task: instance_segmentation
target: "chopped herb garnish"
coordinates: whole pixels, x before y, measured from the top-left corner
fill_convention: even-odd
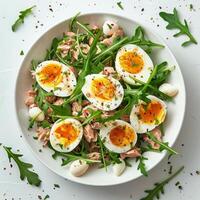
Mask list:
[[[22,49],[20,52],[20,55],[24,55],[24,53]]]
[[[122,5],[122,4],[121,0],[120,2],[117,2],[118,7],[122,10],[124,9]]]
[[[32,9],[37,6],[33,6],[25,10],[21,11],[20,12],[19,18],[18,18],[12,26],[12,31],[15,32],[22,23],[23,25],[24,21],[25,17],[26,17],[32,13]]]
[[[11,158],[15,161],[19,169],[20,173],[20,179],[23,180],[26,178],[27,178],[28,183],[31,185],[40,186],[41,182],[41,180],[39,178],[38,174],[34,172],[29,170],[29,169],[33,167],[33,165],[29,163],[26,163],[24,162],[20,159],[18,159],[24,155],[20,154],[17,154],[13,152],[12,153],[12,148],[10,147],[3,146],[3,147],[7,153],[9,160],[9,162],[11,162]]]
[[[161,18],[168,22],[168,25],[165,27],[170,30],[173,29],[180,29],[178,30],[180,31],[172,36],[177,37],[181,35],[187,35],[189,38],[189,40],[182,43],[182,46],[187,46],[191,44],[197,44],[197,42],[193,35],[191,33],[189,29],[189,28],[188,24],[186,20],[184,20],[184,23],[181,22],[177,11],[174,7],[173,13],[160,12],[159,14]]]
[[[47,194],[44,198],[44,200],[46,200],[51,197],[48,195]]]

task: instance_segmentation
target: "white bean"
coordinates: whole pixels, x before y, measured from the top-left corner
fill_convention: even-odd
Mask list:
[[[30,118],[35,118],[36,121],[43,121],[45,118],[44,112],[38,107],[33,107],[29,109],[29,114]]]
[[[172,97],[176,96],[178,92],[178,88],[168,83],[163,83],[165,84],[162,84],[159,88],[160,91],[169,96]]]
[[[81,160],[76,160],[72,162],[70,166],[69,170],[72,175],[77,177],[81,176],[86,173],[87,169],[88,171],[89,165],[85,162],[87,161]]]
[[[116,176],[120,176],[124,171],[126,167],[124,160],[120,159],[121,163],[117,164],[119,163],[114,164],[113,167],[113,171]]]
[[[103,27],[103,33],[106,35],[110,36],[111,35],[119,29],[119,27],[117,23],[113,21],[109,20],[108,20],[104,22]]]

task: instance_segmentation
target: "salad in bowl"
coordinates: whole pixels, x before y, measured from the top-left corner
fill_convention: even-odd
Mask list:
[[[101,24],[80,21],[77,15],[71,19],[68,30],[64,32],[62,37],[53,39],[51,47],[43,60],[32,59],[30,72],[32,79],[32,87],[26,92],[25,103],[29,117],[28,130],[32,129],[34,139],[43,144],[44,149],[49,149],[53,154],[53,159],[60,159],[62,167],[68,166],[69,173],[76,178],[91,173],[87,170],[96,166],[96,170],[111,168],[111,173],[117,176],[122,176],[126,169],[136,165],[136,169],[147,177],[147,170],[144,163],[149,159],[144,155],[148,152],[154,152],[161,153],[166,150],[171,154],[178,153],[168,145],[168,141],[162,141],[165,134],[165,124],[168,113],[168,104],[172,104],[179,94],[179,87],[168,82],[175,67],[165,61],[156,63],[152,59],[152,51],[162,51],[165,45],[149,40],[141,26],[136,27],[132,35],[127,35],[118,21],[111,19],[106,20]]]

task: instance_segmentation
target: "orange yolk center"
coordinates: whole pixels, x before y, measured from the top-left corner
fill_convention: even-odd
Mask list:
[[[66,147],[67,146],[68,146],[76,140],[79,134],[78,133],[77,129],[70,123],[66,124],[63,124],[60,126],[56,128],[55,132],[55,136],[59,139],[61,144]]]
[[[138,53],[137,55],[137,52],[132,51],[128,51],[122,54],[119,58],[120,65],[125,71],[130,73],[132,74],[136,74],[140,72],[143,68],[144,66],[144,62],[142,58]]]
[[[139,117],[142,122],[150,124],[155,123],[156,120],[160,121],[163,113],[163,109],[162,106],[160,102],[154,101],[153,103],[153,101],[147,104],[148,105],[141,104],[139,108]]]
[[[110,101],[108,100],[112,100],[112,99],[115,95],[115,88],[116,90],[115,86],[109,79],[105,78],[97,78],[99,79],[94,79],[92,82],[91,87],[91,91],[94,96],[100,99]]]
[[[46,65],[48,66],[43,67],[39,74],[40,82],[41,80],[42,84],[49,86],[55,86],[59,84],[62,80],[62,76],[61,67],[60,65],[50,64]]]
[[[112,143],[113,144],[119,147],[121,147],[129,145],[134,141],[135,136],[133,130],[134,129],[132,129],[128,126],[118,126],[114,128],[110,131],[110,132],[109,136]]]

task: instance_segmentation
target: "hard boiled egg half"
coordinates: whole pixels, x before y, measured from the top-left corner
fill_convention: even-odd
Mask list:
[[[75,88],[76,84],[76,78],[74,74],[69,67],[57,61],[49,60],[50,61],[45,61],[39,64],[36,69],[36,80],[40,86],[42,88],[46,91],[49,92],[53,92],[55,96],[64,97],[70,96]]]
[[[50,142],[53,148],[58,151],[63,152],[69,152],[73,150],[80,142],[82,138],[83,134],[83,129],[81,123],[77,120],[72,118],[68,118],[64,120],[59,120],[56,122],[54,124],[51,129],[50,134]]]
[[[133,106],[130,116],[131,125],[133,126],[137,133],[145,133],[152,130],[157,126],[162,123],[165,119],[167,111],[167,107],[165,103],[157,97],[150,95],[146,97],[150,100],[149,101],[148,103],[141,101],[140,100],[139,104]]]
[[[85,83],[82,89],[82,91],[86,98],[97,108],[101,110],[107,111],[116,109],[121,103],[123,99],[124,93],[123,87],[119,81],[109,76],[109,77],[105,75],[99,74],[93,74],[85,77]]]
[[[132,77],[141,81],[146,82],[147,82],[148,79],[153,69],[153,63],[151,59],[148,55],[143,49],[136,45],[132,44],[128,44],[124,46],[118,51],[116,58],[115,65],[116,70],[121,77],[122,77],[124,81],[132,85],[137,84],[131,77]]]
[[[111,151],[118,153],[122,153],[126,152],[132,148],[133,148],[137,141],[137,135],[133,127],[128,123],[122,120],[116,120],[114,121],[105,123],[101,129],[99,134],[102,141],[106,147],[107,148]]]

